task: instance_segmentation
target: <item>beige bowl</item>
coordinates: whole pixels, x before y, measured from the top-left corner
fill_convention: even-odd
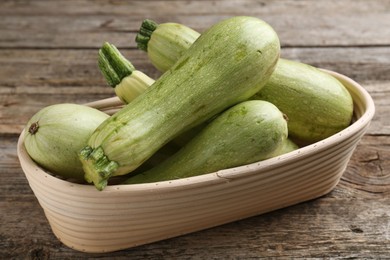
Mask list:
[[[201,230],[285,207],[319,197],[331,191],[339,181],[357,144],[367,129],[375,111],[374,103],[369,94],[358,84],[345,76],[329,71],[349,89],[354,101],[354,123],[342,131],[324,140],[278,157],[243,166],[194,177],[148,184],[108,186],[104,191],[98,192],[94,186],[75,184],[54,177],[35,164],[27,154],[23,144],[23,135],[20,136],[17,149],[21,165],[29,182],[30,186],[42,207],[54,233],[64,244],[79,251],[92,252],[107,252],[128,248]]]

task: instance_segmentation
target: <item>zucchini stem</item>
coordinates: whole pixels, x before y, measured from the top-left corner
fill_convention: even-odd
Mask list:
[[[142,23],[139,31],[136,36],[136,39],[135,39],[138,48],[144,51],[148,51],[147,50],[148,43],[154,30],[158,27],[158,24],[152,20],[148,19],[145,19]]]
[[[99,49],[98,65],[102,73],[110,86],[113,87],[120,83],[123,78],[132,74],[135,69],[131,62],[124,58],[117,48],[112,44],[105,42],[100,50]]]
[[[182,24],[174,23],[171,22],[158,24],[151,20],[145,20],[140,27],[136,40],[138,49],[145,51],[153,65],[161,72],[164,72],[170,69],[189,47],[199,38],[200,34],[194,30]]]
[[[129,60],[126,59],[114,45],[106,42],[99,52],[99,62],[98,60],[99,67],[108,84],[114,88],[115,92],[122,102],[128,104],[138,96],[144,92],[148,87],[154,83],[154,80],[142,72],[135,69]],[[99,105],[101,104],[96,104],[92,103],[92,105]]]
[[[117,169],[118,169],[119,165],[116,161],[110,161],[106,155],[105,155],[102,147],[93,148],[89,146],[86,146],[80,151],[79,156],[80,160],[83,161],[83,168],[85,173],[84,177],[87,182],[91,183],[93,182],[96,188],[101,191],[107,186],[108,180]]]
[[[31,135],[33,135],[38,132],[39,126],[38,121],[37,121],[33,123],[32,123],[29,128],[28,131]]]

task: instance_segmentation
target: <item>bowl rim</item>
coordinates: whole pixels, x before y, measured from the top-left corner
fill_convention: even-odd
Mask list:
[[[186,189],[190,186],[199,186],[212,185],[216,183],[225,183],[233,180],[247,177],[257,172],[261,166],[262,171],[272,167],[285,165],[303,156],[314,149],[322,150],[351,136],[370,123],[375,113],[375,107],[373,99],[367,91],[360,84],[348,77],[339,73],[321,68],[321,70],[335,77],[345,85],[349,85],[356,89],[360,99],[364,102],[365,109],[363,114],[349,126],[336,134],[314,143],[285,154],[258,162],[236,167],[221,170],[214,172],[201,175],[178,179],[158,182],[128,185],[122,184],[108,185],[101,193],[119,192],[120,191],[124,192],[128,191],[166,189]],[[35,174],[39,174],[39,177],[43,178],[57,187],[62,186],[68,190],[76,191],[97,190],[93,185],[87,184],[79,184],[67,181],[54,176],[35,163],[29,156],[24,146],[24,129],[19,137],[17,147],[17,154],[22,167],[33,166]],[[23,168],[26,177],[31,174]]]

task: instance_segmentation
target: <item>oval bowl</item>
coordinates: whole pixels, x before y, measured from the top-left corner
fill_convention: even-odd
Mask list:
[[[78,251],[91,252],[110,252],[137,246],[213,227],[268,212],[316,198],[328,193],[337,185],[357,144],[365,133],[375,113],[375,107],[372,99],[365,89],[350,78],[334,72],[324,70],[342,82],[351,94],[354,101],[354,119],[350,126],[331,137],[283,155],[259,162],[198,176],[162,182],[132,185],[112,185],[101,191],[97,191],[94,186],[72,183],[53,176],[37,165],[28,155],[23,144],[23,132],[19,137],[17,151],[20,163],[31,188],[43,209],[54,234],[63,244]]]

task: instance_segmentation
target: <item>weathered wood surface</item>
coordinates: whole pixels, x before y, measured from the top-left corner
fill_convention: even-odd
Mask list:
[[[0,259],[83,259],[87,258],[116,259],[239,259],[262,258],[390,258],[390,117],[390,2],[385,0],[363,1],[344,0],[280,1],[186,1],[182,0],[160,1],[103,1],[81,0],[74,1],[16,0],[0,1],[0,223]],[[356,149],[340,182],[332,192],[322,198],[259,216],[184,236],[109,254],[86,254],[75,251],[64,246],[53,235],[44,214],[27,183],[16,156],[16,144],[18,136],[24,125],[33,114],[46,105],[65,102],[83,103],[112,96],[114,91],[106,85],[96,65],[97,50],[105,40],[118,45],[137,68],[156,78],[160,74],[150,65],[145,54],[135,48],[134,37],[141,20],[149,17],[159,22],[172,21],[184,23],[200,31],[204,30],[214,22],[233,15],[251,15],[259,17],[270,23],[279,34],[283,48],[281,56],[339,72],[351,77],[363,85],[370,93],[375,101],[377,112],[369,130]]]
[[[3,23],[0,32],[4,36],[0,42],[0,46],[43,48],[83,48],[100,47],[102,41],[108,39],[120,47],[135,47],[133,39],[142,19],[148,17],[161,22],[174,21],[184,23],[197,30],[202,31],[215,22],[233,15],[248,15],[260,17],[271,24],[278,33],[284,46],[318,46],[341,45],[345,46],[354,45],[381,45],[386,46],[390,37],[390,31],[385,29],[390,27],[390,3],[386,1],[370,1],[360,0],[356,1],[320,0],[315,1],[307,0],[294,1],[284,0],[263,1],[245,0],[197,1],[172,0],[168,1],[95,1],[91,0],[77,1],[49,1],[45,0],[23,1],[2,0],[0,13]],[[22,34],[15,34],[13,30],[19,30]]]

